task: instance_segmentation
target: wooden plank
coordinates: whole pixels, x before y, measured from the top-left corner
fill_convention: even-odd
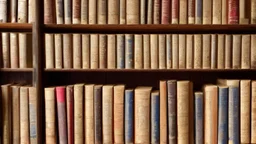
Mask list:
[[[32,32],[32,24],[26,23],[1,23],[0,26],[0,31],[3,32]]]
[[[33,72],[33,68],[0,68],[0,71],[3,72]]]

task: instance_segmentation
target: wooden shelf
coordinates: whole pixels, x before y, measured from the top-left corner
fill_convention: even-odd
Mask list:
[[[24,32],[31,33],[32,31],[32,24],[26,23],[0,23],[0,32]]]
[[[155,25],[93,25],[71,24],[45,24],[44,27],[44,32],[47,33],[103,33],[110,34],[127,33],[134,34],[139,33],[137,34],[152,33],[181,33],[186,34],[207,33],[221,33],[226,34],[230,33],[237,34],[235,33],[244,34],[249,33],[251,34],[256,33],[256,25],[187,25],[159,25],[161,24]]]
[[[0,71],[3,72],[33,72],[33,68],[0,68]]]

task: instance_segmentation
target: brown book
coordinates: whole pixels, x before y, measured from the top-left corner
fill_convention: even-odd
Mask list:
[[[217,55],[218,57],[217,52],[217,35],[216,34],[212,34],[211,37],[211,69],[216,69],[217,67]]]
[[[203,24],[212,24],[212,0],[203,0],[203,6],[202,10],[203,12],[202,11],[203,15]]]
[[[146,4],[146,0],[140,0],[140,24],[146,24],[146,11],[147,9],[146,6],[147,8]]]
[[[193,41],[194,43],[193,39],[194,39],[193,35],[186,35],[186,69],[193,69],[193,56],[194,46]]]
[[[203,45],[202,50],[203,48],[202,53],[202,68],[205,69],[210,69],[211,61],[211,35],[207,34],[203,34]]]
[[[12,122],[11,124],[12,118],[11,110],[12,108],[12,104],[10,84],[5,84],[7,85],[1,85],[1,98],[2,108],[1,106],[2,112],[2,121],[1,119],[2,124],[1,128],[2,128],[1,134],[2,142],[5,144],[11,144],[12,142]]]
[[[197,0],[188,0],[187,4],[188,2],[188,24],[195,24],[195,1]]]
[[[159,34],[158,36],[159,44],[158,42],[159,52],[159,57],[158,55],[159,59],[159,69],[166,69],[166,35],[164,34]]]
[[[230,35],[225,35],[225,69],[230,69],[232,65],[231,66],[232,62],[232,36]]]
[[[153,0],[148,0],[147,3],[147,24],[153,24]]]
[[[212,24],[221,24],[221,18],[222,10],[221,12],[222,8],[221,10],[222,0],[213,0],[212,3],[213,7],[212,10],[213,8],[212,12],[213,10],[212,15],[213,15]]]
[[[179,64],[179,56],[178,58],[179,54],[179,39],[178,34],[172,34],[172,59],[173,57],[172,62],[172,68],[174,69],[178,69],[179,67],[178,68]]]
[[[108,56],[107,55],[109,51],[107,51],[108,43],[109,45],[108,41],[108,37],[110,37],[109,35],[101,34],[99,36],[99,67],[100,69],[104,69],[107,68],[108,61],[107,58]]]
[[[72,17],[74,18],[75,16],[77,20],[78,19],[80,14],[80,12],[78,15],[78,11],[80,8],[78,7],[79,1],[80,0],[74,0],[73,3],[73,8],[72,5],[72,0],[64,0],[64,23],[67,24],[72,24]],[[72,12],[73,10],[73,14],[72,16]]]
[[[178,54],[179,60],[179,69],[185,69],[186,67],[186,35],[184,34],[179,34],[179,39],[178,37],[179,41],[179,56]]]
[[[94,143],[94,134],[95,136],[94,129],[94,85],[90,84],[92,85],[85,85],[85,112],[84,110],[85,120],[84,125],[85,134],[84,138],[86,143]]]
[[[167,115],[166,115],[168,111],[167,107],[168,107],[167,103],[166,103],[168,99],[167,90],[167,82],[165,81],[160,81],[159,88],[160,86],[160,143],[167,143],[168,141],[168,131],[167,133],[168,128]]]
[[[202,48],[203,50],[202,45],[202,41],[203,43],[202,39],[202,35],[201,34],[197,34],[195,35],[194,36],[194,69],[201,69],[202,67],[202,54],[203,56]]]
[[[251,86],[251,143],[256,143],[256,112],[252,110],[256,109],[256,102],[255,104],[256,98],[256,81],[252,81]]]
[[[251,20],[251,24],[256,24],[256,0],[251,0],[251,19],[250,22]]]
[[[171,7],[171,23],[174,24],[178,24],[179,22],[179,0],[172,0]]]
[[[19,86],[11,86],[12,102],[12,143],[15,144],[19,144],[20,142],[20,95]]]
[[[108,24],[118,24],[119,22],[119,8],[118,10],[119,6],[119,0],[108,0]]]
[[[233,35],[233,39],[232,43],[233,41],[232,45],[233,43],[232,49],[233,47],[232,52],[232,68],[235,69],[240,69],[241,67],[241,35]]]
[[[82,34],[82,68],[85,69],[89,69],[90,67],[90,35],[88,34]]]
[[[222,0],[222,4],[221,9],[222,7],[222,13],[221,20],[222,24],[227,24],[227,13],[228,15],[227,10],[227,0]]]
[[[250,44],[251,44],[250,42],[251,38],[250,40],[250,35],[242,35],[241,54],[241,68],[244,69],[249,69],[250,67]]]
[[[95,135],[94,140],[95,144],[101,144],[103,143],[102,130],[102,85],[95,85],[94,88],[94,95],[93,93],[94,101],[94,125]]]
[[[135,40],[134,45],[134,68],[137,69],[142,69],[143,67],[143,46],[142,48],[143,43],[143,39],[142,35],[136,34],[134,36],[134,42]]]
[[[110,34],[112,35],[107,35],[107,68],[110,69],[115,69],[116,67],[116,35],[114,35]]]
[[[254,34],[252,35],[251,36],[251,68],[254,69],[256,68],[256,48],[255,50],[256,44],[256,35]]]
[[[98,34],[91,34],[90,37],[90,68],[93,69],[97,69],[99,66],[99,47],[98,42],[99,44],[98,39]]]
[[[217,37],[218,38],[217,43],[218,41],[217,50],[217,69],[224,69],[225,67],[225,35],[221,34],[218,34]]]
[[[84,141],[84,129],[83,131],[84,125],[84,117],[83,113],[84,109],[84,85],[82,84],[77,84],[75,85],[74,86],[74,143],[83,143]]]
[[[126,3],[126,18],[127,24],[139,24],[139,1],[137,0],[127,0]]]
[[[28,87],[20,87],[20,143],[30,143],[29,124],[29,96]]]
[[[72,23],[75,24],[80,24],[81,22],[81,0],[72,0]]]
[[[89,1],[87,0],[81,0],[81,24],[88,24],[89,22],[88,23],[89,19],[88,21],[89,13],[89,3],[88,5]]]
[[[120,0],[119,3],[120,8],[119,15],[119,24],[126,24],[126,0]]]
[[[66,96],[67,112],[67,126],[68,140],[68,144],[73,144],[74,142],[74,86],[72,85],[70,85],[66,87]]]
[[[249,9],[251,9],[247,6],[250,6],[250,1],[246,0],[239,0],[239,24],[249,24],[250,17],[250,13]]]
[[[150,37],[150,51],[151,65],[151,69],[157,69],[159,68],[158,63],[159,65],[158,58],[158,35],[156,34],[151,34]]]
[[[78,69],[82,68],[82,49],[81,38],[81,34],[73,34],[73,68]]]
[[[54,23],[54,11],[53,7],[54,5],[54,1],[50,0],[44,0],[44,22],[45,24],[49,24]],[[12,16],[14,19],[12,19],[16,22],[15,18],[16,19],[15,17],[17,17],[16,10],[17,9],[14,7],[12,7],[16,9],[11,10],[13,11]],[[16,2],[18,1],[13,1]]]
[[[187,0],[179,0],[179,24],[187,24],[188,19],[187,12],[187,7],[188,3],[187,5]]]
[[[88,0],[88,24],[97,24],[97,1],[95,0]]]
[[[170,20],[171,16],[170,13],[171,15],[170,11],[171,13],[170,7],[171,9],[171,0],[162,0],[161,9],[161,24],[170,24]]]
[[[104,0],[98,0],[97,3],[97,18],[98,24],[107,24],[107,16],[109,21],[114,16],[110,15],[110,10],[112,13],[114,12],[112,11],[117,9],[115,4],[114,6],[113,3],[114,5],[113,0],[108,0],[110,1]],[[111,4],[112,8],[109,8],[108,6],[111,1]],[[108,12],[107,10],[108,8]]]
[[[153,5],[153,24],[160,24],[160,10],[161,4],[160,0],[154,0]]]
[[[143,68],[146,69],[150,69],[150,35],[148,34],[144,34],[143,37]]]

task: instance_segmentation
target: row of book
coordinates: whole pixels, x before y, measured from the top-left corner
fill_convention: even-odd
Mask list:
[[[1,134],[0,143],[3,144],[17,144],[21,143],[32,144],[37,144],[38,142],[38,114],[37,99],[36,88],[28,86],[23,86],[20,84],[12,85],[14,84],[7,84],[5,85],[1,85],[1,124],[0,126],[1,130]]]
[[[63,143],[159,143],[196,143],[200,144],[205,143],[256,143],[256,133],[255,129],[256,123],[256,112],[253,110],[256,106],[256,81],[246,80],[230,80],[218,79],[218,85],[208,84],[203,87],[203,92],[193,92],[193,82],[184,80],[180,81],[174,80],[160,81],[159,90],[154,90],[149,86],[141,86],[134,89],[128,89],[122,84],[117,85],[81,84],[45,88],[45,132],[46,144],[50,144],[58,142]]]
[[[55,68],[59,69],[63,68],[86,69],[245,69],[256,68],[256,35],[243,34],[237,34],[233,35],[227,34],[115,34],[46,34],[45,54],[46,68]]]
[[[256,24],[256,8],[255,10],[256,0],[248,0],[126,0],[85,0],[57,0],[54,6],[54,1],[50,0],[44,0],[45,4],[44,10],[45,12],[45,23],[70,24],[250,24]]]

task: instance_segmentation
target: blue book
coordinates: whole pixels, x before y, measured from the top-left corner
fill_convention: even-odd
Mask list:
[[[203,127],[204,121],[204,108],[203,101],[204,101],[203,97],[203,93],[201,92],[195,92],[195,144],[203,144],[203,135],[204,131]]]
[[[224,144],[228,143],[228,87],[226,86],[219,86],[218,95],[218,143],[220,144]]]
[[[117,37],[117,67],[118,69],[122,69],[125,68],[125,38],[123,34],[118,34]]]
[[[134,39],[132,34],[126,34],[125,37],[125,67],[126,69],[130,69],[134,68],[134,59],[133,61],[134,53]]]
[[[134,122],[133,124],[134,118],[134,93],[133,89],[127,89],[129,90],[125,90],[125,105],[124,103],[125,107],[125,143],[133,143],[134,139]]]
[[[151,143],[156,143],[154,144],[160,143],[160,100],[159,91],[153,91],[151,94]]]
[[[240,126],[239,117],[239,110],[240,112],[239,105],[239,87],[234,86],[230,86],[229,89],[229,95],[228,112],[228,134],[229,142],[235,144],[239,144],[240,142],[240,135],[239,133],[240,129],[239,124]]]

